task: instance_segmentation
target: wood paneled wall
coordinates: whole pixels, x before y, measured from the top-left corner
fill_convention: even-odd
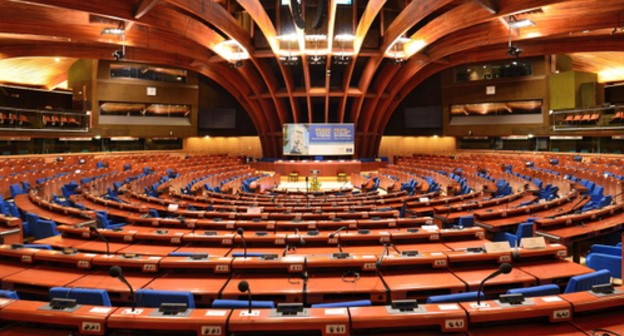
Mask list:
[[[395,156],[411,155],[415,153],[434,154],[451,154],[456,152],[456,139],[453,137],[443,137],[429,136],[425,137],[403,136],[384,136],[381,141],[379,153],[379,156],[385,156],[391,158]]]
[[[226,154],[232,156],[247,156],[257,158],[262,158],[262,150],[259,137],[253,136],[244,136],[242,137],[189,137],[184,140],[183,149],[186,152],[200,152],[206,154]]]

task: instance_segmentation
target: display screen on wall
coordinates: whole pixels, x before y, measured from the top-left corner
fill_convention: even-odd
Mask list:
[[[471,104],[459,104],[451,105],[451,116],[485,116],[508,115],[533,114],[542,114],[542,100],[524,100],[522,101],[490,102]]]
[[[321,156],[342,155],[352,155],[354,152],[354,141],[355,137],[354,124],[283,124],[283,154],[296,156],[305,155],[317,155]]]
[[[198,129],[236,129],[236,108],[210,108],[205,110],[201,110],[198,117]]]
[[[416,129],[423,129],[442,128],[441,106],[423,106],[421,107],[409,107],[405,109],[404,120],[405,128]]]

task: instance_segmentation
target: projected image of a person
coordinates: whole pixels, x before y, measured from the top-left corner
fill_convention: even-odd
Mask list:
[[[293,137],[293,141],[291,149],[291,154],[303,154],[304,152],[304,135],[302,130],[297,128],[294,132]]]

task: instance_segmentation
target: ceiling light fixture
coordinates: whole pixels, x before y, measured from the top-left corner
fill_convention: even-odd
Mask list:
[[[106,27],[108,28],[104,28],[101,32],[101,35],[113,35],[120,36],[125,34],[125,30],[124,28],[116,27],[118,28],[110,27]]]
[[[226,40],[219,43],[215,46],[214,51],[231,64],[229,65],[235,68],[243,66],[243,62],[242,61],[250,58],[250,56],[246,49],[236,40]]]
[[[518,58],[520,55],[522,51],[520,48],[512,44],[512,28],[513,30],[512,24],[515,22],[520,22],[515,20],[513,17],[510,17],[508,22],[509,30],[509,37],[507,55]]]
[[[513,29],[516,29],[529,27],[537,25],[531,20],[528,19],[516,20],[512,18],[508,23],[508,26]]]

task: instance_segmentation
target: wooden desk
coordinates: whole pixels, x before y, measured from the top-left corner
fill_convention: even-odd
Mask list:
[[[413,311],[408,311],[402,312],[394,310],[387,306],[357,307],[349,308],[351,319],[351,326],[355,335],[371,333],[377,335],[386,331],[389,336],[394,332],[399,333],[408,331],[412,334],[416,334],[421,335],[421,331],[429,331],[433,328],[444,332],[465,331],[468,325],[467,314],[456,304],[439,305],[429,304],[421,304]]]
[[[529,335],[552,336],[585,336],[589,335],[581,331],[572,324],[568,322],[562,323],[558,323],[538,322],[526,322],[498,324],[490,326],[486,325],[474,328],[471,327],[468,331],[468,335],[473,336],[498,336],[502,335],[509,336],[524,336]]]
[[[265,335],[271,335],[275,334],[284,335],[310,334],[326,336],[343,336],[350,335],[349,313],[347,308],[330,308],[326,309],[316,308],[307,309],[308,316],[281,316],[272,309],[254,309],[250,315],[246,309],[237,309],[232,311],[229,320],[228,329],[232,334],[243,335],[247,332],[251,333],[264,332]]]
[[[79,218],[61,214],[45,209],[41,208],[31,201],[28,194],[18,194],[14,199],[15,204],[18,208],[24,212],[30,212],[38,215],[40,218],[55,221],[56,223],[70,225],[77,225],[84,222],[92,221],[92,219]]]
[[[455,293],[466,291],[466,284],[461,280],[449,271],[445,270],[431,270],[427,271],[420,271],[416,273],[402,274],[390,274],[382,273],[384,279],[390,289],[391,300],[412,299],[416,299],[422,302],[429,296],[433,295]]]
[[[499,294],[506,292],[507,289],[532,286],[536,284],[537,280],[534,276],[528,274],[517,268],[514,268],[509,274],[502,274],[486,282],[483,290],[486,295]],[[478,290],[480,283],[490,274],[496,271],[496,267],[486,268],[482,266],[464,266],[460,267],[450,267],[453,274],[468,285],[468,291],[474,291]]]
[[[247,293],[241,293],[238,289],[238,285],[240,281],[245,280],[248,282],[253,298],[257,300],[272,300],[280,303],[284,302],[297,303],[303,301],[304,280],[297,275],[287,276],[264,276],[260,277],[249,274],[242,274],[234,277],[225,285],[220,294],[222,299],[236,299],[247,300]]]
[[[144,288],[162,290],[184,289],[186,291],[190,291],[194,296],[197,305],[208,307],[214,299],[218,298],[220,292],[229,279],[225,276],[222,277],[199,274],[194,274],[176,273],[174,274],[167,274],[155,279],[144,286]]]
[[[555,260],[557,259],[546,262],[527,262],[529,263],[520,262],[513,265],[528,274],[532,275],[537,278],[539,284],[545,284],[554,283],[560,286],[565,286],[570,277],[594,272],[594,270],[585,266],[565,260]]]
[[[224,257],[228,255],[232,251],[232,247],[210,247],[188,246],[178,248],[175,252],[196,253],[206,253],[210,256],[220,257]]]
[[[362,168],[361,162],[356,160],[334,161],[285,161],[280,160],[273,163],[273,169],[268,169],[274,171],[282,175],[286,176],[291,173],[296,173],[300,176],[311,176],[310,170],[319,170],[318,176],[331,176],[335,177],[339,172],[348,174],[355,173],[359,173]]]
[[[64,285],[65,287],[84,288],[98,288],[105,289],[109,294],[112,301],[118,303],[122,302],[126,304],[131,301],[129,288],[122,282],[119,279],[111,277],[107,271],[97,271],[84,276]],[[132,286],[134,290],[144,287],[153,280],[153,275],[147,275],[139,273],[132,273],[126,272],[125,277]],[[171,287],[172,290],[180,287]]]
[[[5,321],[16,321],[58,326],[68,327],[72,330],[77,331],[81,334],[90,335],[103,335],[106,330],[106,319],[114,308],[110,307],[106,307],[83,305],[78,305],[76,310],[72,311],[56,310],[46,310],[40,309],[47,304],[45,302],[24,300],[16,300],[4,305],[0,311],[0,320]]]
[[[575,225],[551,228],[543,228],[535,231],[536,235],[541,236],[550,241],[560,243],[569,247],[572,252],[573,258],[575,262],[580,262],[581,248],[581,242],[597,238],[621,230],[624,225],[624,212],[604,218],[600,220],[588,222],[582,225]]]
[[[226,331],[227,318],[230,314],[230,310],[208,309],[190,309],[188,316],[180,316],[162,315],[158,314],[158,309],[148,308],[137,308],[134,312],[129,308],[125,308],[121,307],[116,309],[109,317],[107,321],[108,328],[112,330],[116,329],[131,330],[133,331],[144,330],[146,335],[151,333],[149,331],[159,332],[166,331],[174,332],[187,331],[195,332],[196,335],[225,335]]]
[[[502,304],[497,300],[481,300],[481,306],[477,306],[475,302],[465,302],[459,303],[468,314],[471,325],[487,322],[502,321],[507,321],[512,324],[514,320],[522,320],[535,318],[542,319],[547,319],[551,322],[560,322],[569,321],[572,316],[572,306],[566,301],[557,296],[545,296],[539,297],[525,298],[525,302],[517,305]]]
[[[380,278],[376,275],[360,274],[359,278],[352,275],[341,278],[341,275],[327,276],[311,276],[308,280],[306,293],[309,304],[329,302],[346,301],[364,299],[369,299],[376,303],[384,303],[386,300],[386,290]]]
[[[59,235],[33,241],[34,243],[41,244],[48,244],[56,248],[61,249],[69,247],[72,247],[85,252],[89,252],[106,253],[106,243],[99,240],[88,240],[76,238],[68,238]],[[130,245],[128,244],[109,242],[110,253],[116,253],[121,249]]]
[[[85,271],[75,270],[46,266],[38,266],[32,268],[26,269],[21,272],[6,276],[2,279],[3,287],[13,289],[38,295],[44,295],[47,297],[49,288],[57,286],[65,286],[70,283],[79,279],[87,274]]]
[[[19,264],[12,264],[3,262],[1,263],[0,264],[0,279],[2,279],[8,276],[16,274],[23,271],[27,269],[28,265],[26,264],[21,265]]]
[[[624,313],[624,309],[620,308],[588,315],[579,316],[574,318],[572,324],[589,335],[606,335],[610,336],[618,334],[621,335],[624,333],[624,321],[621,320]],[[610,331],[611,333],[605,333],[597,331],[594,334],[593,331],[600,328]]]
[[[93,255],[91,262],[92,266],[98,266],[107,268],[117,265],[121,267],[125,270],[132,270],[147,273],[154,273],[158,271],[158,268],[161,257],[152,256],[125,254],[127,255],[117,254],[106,255],[104,254]]]
[[[22,336],[26,335],[31,336],[67,336],[72,334],[72,328],[62,329],[58,327],[53,329],[48,326],[33,326],[13,325],[9,325],[4,327],[0,330],[0,336]]]
[[[155,256],[159,256],[163,257],[168,255],[170,253],[175,251],[179,248],[178,246],[164,245],[142,244],[132,244],[120,249],[116,251],[116,253],[127,254],[127,253],[134,254],[146,255]]]
[[[571,303],[575,313],[581,313],[595,311],[601,311],[608,310],[613,308],[622,310],[621,309],[624,305],[624,286],[614,287],[617,293],[607,294],[596,294],[589,291],[585,291],[565,294],[561,294],[560,297]]]

